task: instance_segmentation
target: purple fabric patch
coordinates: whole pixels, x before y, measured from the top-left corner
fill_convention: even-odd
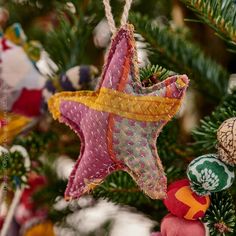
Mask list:
[[[83,192],[86,185],[86,180],[91,183],[91,180],[95,180],[104,179],[111,171],[115,169],[116,164],[112,161],[108,153],[107,146],[107,142],[106,133],[107,127],[108,113],[100,112],[92,110],[85,106],[76,102],[72,102],[62,101],[60,107],[61,117],[62,115],[61,121],[68,124],[79,136],[81,140],[81,147],[80,156],[76,163],[75,167],[72,172],[68,183],[67,189],[65,193],[66,196],[71,196],[72,198],[80,196]]]

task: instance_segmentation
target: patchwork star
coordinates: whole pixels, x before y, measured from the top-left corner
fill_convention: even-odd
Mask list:
[[[173,76],[151,87],[144,88],[138,80],[139,73],[137,63],[137,55],[132,26],[128,24],[120,28],[112,40],[111,46],[106,60],[101,79],[95,91],[62,92],[53,96],[49,101],[49,109],[55,118],[71,127],[78,135],[81,141],[81,145],[80,156],[77,161],[69,178],[69,181],[65,193],[65,198],[69,200],[77,198],[93,189],[97,185],[101,183],[108,175],[117,170],[122,170],[128,172],[133,178],[141,189],[150,197],[154,199],[160,199],[166,197],[166,189],[167,183],[163,167],[157,152],[156,144],[156,140],[163,126],[175,115],[179,108],[189,82],[186,75]]]

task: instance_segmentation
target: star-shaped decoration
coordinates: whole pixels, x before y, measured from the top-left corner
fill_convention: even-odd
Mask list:
[[[133,26],[127,24],[119,29],[119,30],[113,38],[100,81],[95,91],[62,92],[53,96],[49,101],[49,109],[52,113],[54,118],[70,126],[78,135],[81,141],[81,145],[80,156],[76,163],[70,176],[65,195],[67,200],[78,198],[83,194],[88,192],[105,179],[108,175],[117,170],[123,170],[128,172],[133,178],[141,189],[149,196],[154,199],[164,198],[166,195],[166,187],[167,183],[164,171],[156,149],[156,140],[163,126],[175,115],[179,108],[189,82],[186,75],[173,76],[151,87],[143,88],[138,79],[139,73],[137,63],[137,55],[133,33]]]

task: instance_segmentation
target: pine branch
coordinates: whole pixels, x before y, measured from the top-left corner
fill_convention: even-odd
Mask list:
[[[203,23],[205,23],[211,27],[221,38],[227,42],[232,49],[236,52],[236,8],[235,1],[231,0],[226,0],[222,1],[216,0],[180,0],[184,3],[191,9],[196,13]]]
[[[236,219],[234,202],[231,194],[227,191],[222,191],[224,192],[214,193],[211,196],[211,203],[210,207],[207,211],[205,216],[203,220],[207,225],[209,229],[210,233],[211,236],[221,236],[232,235],[233,232],[234,234],[234,230]]]
[[[206,94],[208,98],[211,97],[213,101],[218,102],[226,92],[229,75],[224,69],[224,68],[205,55],[199,47],[180,35],[175,33],[175,31],[167,27],[155,27],[147,17],[143,17],[138,14],[132,14],[130,18],[131,22],[135,25],[136,29],[144,38],[148,44],[147,48],[149,48],[151,64],[158,64],[168,69],[181,73],[186,73],[192,79],[199,90]]]
[[[104,182],[93,191],[93,195],[97,198],[106,198],[112,200],[113,202],[127,204],[133,204],[134,202],[138,202],[149,201],[149,200],[141,191],[132,179],[129,174],[125,173],[126,172],[117,171],[109,176]]]
[[[51,131],[45,133],[39,132],[35,132],[33,131],[31,132],[25,136],[18,136],[14,139],[13,143],[19,145],[23,146],[28,152],[30,157],[34,158],[34,161],[38,160],[38,157],[48,149],[50,143],[54,141],[58,141],[56,136],[53,132],[49,132]]]
[[[230,94],[226,96],[224,100],[215,110],[211,115],[206,117],[199,122],[201,122],[200,127],[194,130],[193,132],[193,136],[196,141],[194,145],[195,150],[207,152],[214,149],[217,143],[217,130],[223,121],[231,117],[235,117],[236,115],[236,90]]]
[[[149,65],[141,69],[140,72],[140,81],[141,81],[143,86],[148,87],[153,85],[165,79],[169,76],[173,75],[175,73],[170,71],[158,65]]]
[[[91,32],[91,26],[85,27],[84,22],[73,16],[73,21],[72,23],[62,17],[60,23],[58,27],[52,31],[48,33],[46,41],[45,48],[54,62],[56,63],[59,68],[59,72],[65,71],[70,68],[80,63],[84,53],[86,43]]]
[[[94,53],[95,48],[91,47],[91,43],[92,33],[95,27],[102,18],[103,16],[103,11],[102,6],[99,2],[95,1],[78,1],[74,0],[69,3],[72,3],[74,7],[75,12],[71,12],[71,11],[61,4],[57,11],[58,11],[58,16],[59,24],[56,28],[49,32],[46,38],[45,43],[45,48],[54,62],[56,63],[59,68],[59,73],[63,72],[76,65],[81,64],[91,63],[89,56],[92,56],[93,61],[95,56]]]

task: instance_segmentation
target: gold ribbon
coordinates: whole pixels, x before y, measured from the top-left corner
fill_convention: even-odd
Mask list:
[[[53,114],[54,119],[58,119],[60,116],[60,103],[63,101],[71,101],[80,103],[94,110],[106,112],[115,114],[123,117],[140,121],[158,121],[163,120],[167,121],[171,119],[175,114],[177,112],[181,102],[181,99],[170,98],[154,96],[139,95],[132,95],[124,93],[114,90],[105,88],[101,88],[99,91],[95,92],[89,91],[67,92],[63,92],[55,95],[49,99],[48,103],[50,112]]]

